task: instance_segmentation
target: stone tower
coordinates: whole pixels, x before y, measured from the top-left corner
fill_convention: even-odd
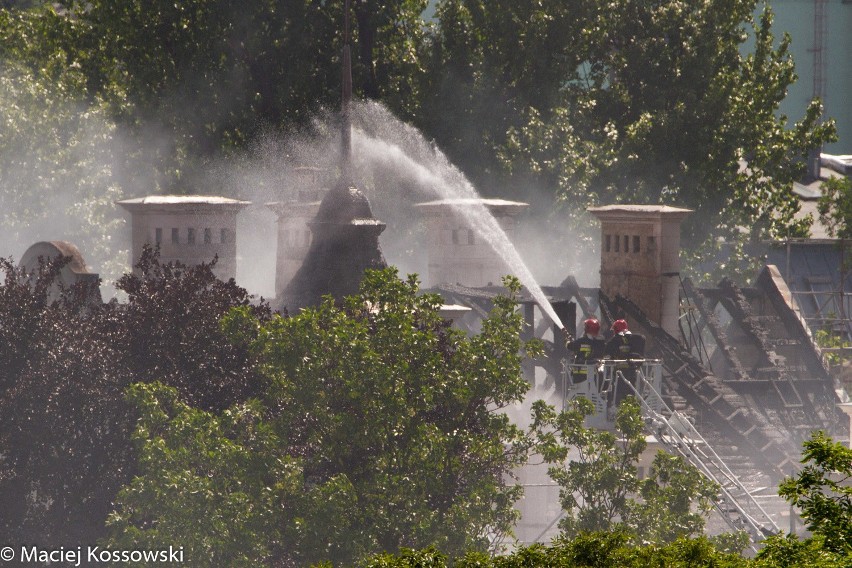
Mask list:
[[[325,197],[314,220],[308,223],[312,236],[311,245],[301,267],[283,291],[281,305],[291,310],[318,304],[322,296],[329,294],[337,298],[357,293],[365,269],[387,267],[377,239],[386,226],[373,217],[368,200],[361,191],[347,183],[341,178]]]
[[[365,268],[386,268],[386,262],[379,247],[378,238],[386,225],[374,218],[367,197],[351,182],[351,124],[349,114],[349,106],[351,99],[351,67],[349,41],[349,0],[346,4],[343,59],[341,123],[341,176],[322,200],[315,218],[308,225],[312,235],[310,247],[301,266],[280,296],[281,306],[293,310],[318,304],[323,296],[329,294],[337,298],[357,293]]]
[[[477,198],[473,199],[447,199],[416,204],[415,207],[426,215],[428,226],[428,273],[425,280],[427,286],[434,286],[445,283],[477,287],[492,285],[500,285],[502,277],[510,271],[503,260],[483,238],[479,238],[459,210],[483,206],[487,208],[510,239],[514,233],[515,217],[528,207],[527,203],[498,199]]]
[[[650,319],[656,322],[671,335],[677,336],[678,330],[680,250],[680,223],[690,214],[691,210],[667,206],[649,205],[610,205],[588,209],[601,221],[601,291],[610,298],[620,295],[629,299],[639,306]]]
[[[323,179],[323,170],[311,167],[298,167],[294,169],[292,178],[298,189],[293,191],[294,197],[288,200],[266,203],[266,207],[277,215],[277,243],[275,289],[279,292],[285,289],[303,263],[309,251],[312,240],[312,235],[309,224],[315,218],[320,206],[322,198],[328,190]]]
[[[131,262],[135,264],[140,257],[144,245],[159,246],[161,262],[179,262],[188,266],[210,262],[218,255],[218,261],[213,270],[217,277],[225,281],[236,276],[236,216],[250,202],[215,196],[185,195],[154,195],[141,198],[123,200],[116,203],[131,213],[132,239]]]

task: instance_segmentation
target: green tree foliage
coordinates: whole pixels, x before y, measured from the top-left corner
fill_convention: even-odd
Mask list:
[[[592,403],[583,398],[572,400],[569,407],[560,413],[542,403],[537,403],[534,409],[534,426],[545,461],[552,464],[547,473],[560,485],[560,500],[566,515],[559,523],[564,535],[570,538],[585,532],[620,531],[639,542],[670,543],[679,538],[700,535],[704,527],[704,518],[710,509],[717,487],[681,458],[660,452],[655,456],[647,478],[639,480],[636,463],[647,445],[643,431],[644,425],[639,404],[631,397],[627,397],[618,408],[614,432],[586,427],[583,422],[594,410]]]
[[[805,466],[797,477],[785,480],[780,486],[779,494],[801,510],[801,514],[809,530],[824,540],[825,548],[833,552],[849,555],[852,551],[852,488],[847,484],[852,474],[852,450],[833,440],[823,432],[818,432],[805,442],[802,462]]]
[[[802,176],[806,154],[834,135],[831,123],[819,123],[821,107],[814,101],[800,122],[790,127],[777,110],[796,74],[788,52],[789,38],[774,41],[771,12],[766,7],[755,21],[756,0],[716,0],[708,2],[624,2],[615,9],[605,2],[560,3],[522,2],[508,4],[483,0],[449,0],[441,5],[436,47],[441,56],[438,75],[461,76],[456,107],[444,121],[437,111],[433,117],[448,131],[429,125],[440,143],[454,147],[453,135],[467,137],[457,145],[473,158],[466,168],[494,162],[479,159],[499,148],[503,161],[512,173],[554,190],[568,211],[577,215],[590,205],[620,202],[674,204],[702,211],[684,223],[688,245],[713,244],[708,235],[738,240],[743,226],[751,239],[806,235],[808,222],[793,219],[799,205],[791,190],[792,182]]]
[[[30,9],[35,6],[41,5],[45,3],[45,0],[3,0],[0,5],[3,9],[22,10]]]
[[[719,489],[717,485],[709,480],[680,456],[673,456],[664,452],[658,452],[651,465],[648,477],[640,481],[638,495],[641,499],[634,503],[628,516],[628,521],[631,528],[642,542],[661,543],[670,543],[682,537],[692,537],[703,534],[705,519],[712,509],[713,500]]]
[[[210,161],[246,150],[263,132],[302,129],[323,107],[337,108],[340,97],[340,58],[343,30],[343,0],[320,2],[254,0],[242,2],[192,0],[188,2],[92,1],[67,0],[27,10],[15,9],[0,11],[0,35],[4,40],[2,50],[8,61],[27,66],[38,80],[56,80],[58,71],[74,73],[77,92],[86,102],[108,110],[108,117],[118,125],[124,147],[106,164],[117,170],[126,194],[135,194],[160,189],[176,192],[191,191],[193,184],[210,183],[206,174]],[[381,98],[402,116],[410,117],[417,113],[427,26],[421,16],[427,0],[396,0],[389,2],[352,2],[352,42],[355,92],[365,97]]]
[[[422,95],[422,84],[425,79],[425,63],[429,27],[422,17],[429,0],[394,0],[382,2],[368,1],[352,2],[354,14],[353,46],[357,67],[353,69],[355,86],[365,98],[380,100],[403,118],[409,119],[423,115],[419,105]]]
[[[581,532],[613,531],[626,521],[630,508],[630,496],[638,491],[639,483],[636,464],[640,455],[647,445],[643,433],[644,424],[638,404],[632,401],[624,403],[618,409],[615,432],[585,427],[584,421],[595,409],[586,398],[571,400],[567,409],[557,414],[552,408],[539,402],[534,409],[534,426],[540,432],[541,452],[546,462],[554,464],[547,472],[560,487],[560,500],[566,515],[560,522],[560,527],[567,536],[572,537]],[[568,455],[573,450],[579,453],[576,457]]]
[[[248,349],[230,345],[217,325],[220,317],[233,306],[248,306],[248,294],[232,282],[217,281],[207,265],[183,269],[162,267],[149,250],[142,260],[140,275],[123,277],[118,286],[128,294],[128,303],[92,306],[78,290],[69,290],[57,301],[49,300],[61,262],[47,264],[31,280],[9,261],[2,261],[4,279],[0,288],[0,444],[0,533],[12,541],[54,546],[94,542],[104,533],[103,523],[119,488],[130,480],[135,469],[130,436],[133,426],[132,408],[124,402],[124,391],[131,383],[159,379],[177,388],[183,398],[204,409],[223,409],[258,392],[261,379],[254,370]],[[269,316],[268,307],[251,308],[261,320]]]
[[[423,98],[423,113],[416,121],[480,186],[492,189],[504,170],[494,151],[505,144],[508,130],[526,125],[525,111],[529,108],[539,109],[549,120],[552,110],[560,107],[562,86],[576,76],[578,68],[586,58],[588,42],[583,27],[595,18],[595,2],[568,3],[555,0],[536,1],[446,0],[438,4],[436,16],[439,23],[433,37]]]
[[[852,343],[845,340],[831,328],[831,322],[829,321],[825,329],[817,329],[814,335],[814,341],[823,350],[823,354],[826,361],[832,368],[841,365],[844,359],[842,352],[830,351],[828,349],[845,348],[852,347]]]
[[[643,568],[648,566],[687,567],[822,568],[836,568],[849,565],[849,558],[823,548],[821,538],[800,540],[795,537],[774,536],[767,539],[756,559],[744,558],[738,554],[719,551],[707,537],[688,539],[682,538],[665,545],[633,546],[623,533],[582,534],[571,541],[563,540],[547,546],[537,545],[522,548],[506,556],[489,557],[478,553],[469,553],[460,558],[451,559],[433,549],[417,550],[405,550],[398,554],[385,554],[376,556],[363,563],[364,568],[444,568],[450,566],[457,568],[521,568],[551,566],[584,568],[593,566],[599,568]]]
[[[515,312],[514,297],[497,298],[492,315],[483,322],[481,333],[469,339],[437,314],[442,300],[436,295],[419,295],[416,280],[398,281],[395,270],[367,272],[359,295],[347,299],[342,309],[328,301],[291,319],[275,319],[257,342],[266,367],[275,371],[275,403],[298,445],[311,448],[311,461],[305,464],[306,475],[323,479],[345,474],[359,496],[355,525],[361,528],[349,540],[363,551],[435,544],[448,552],[486,546],[488,533],[507,532],[516,518],[512,506],[520,489],[505,484],[503,475],[526,459],[527,440],[499,409],[520,400],[529,386],[520,375],[520,315]],[[517,280],[507,281],[513,294],[520,288]]]
[[[22,249],[35,241],[60,239],[72,241],[86,252],[87,260],[97,266],[106,277],[115,278],[125,267],[117,260],[116,237],[125,223],[115,215],[114,201],[123,195],[112,165],[117,158],[115,128],[102,103],[85,101],[81,88],[82,78],[77,70],[65,68],[60,55],[43,62],[42,71],[35,71],[25,64],[7,61],[0,71],[0,103],[4,118],[0,125],[0,228],[7,242]],[[0,12],[0,28],[10,25],[10,17]],[[29,32],[37,36],[40,31],[27,26]]]
[[[75,61],[82,67],[91,93],[118,93],[116,117],[136,141],[133,161],[156,166],[161,176],[159,183],[170,190],[179,190],[202,174],[205,165],[212,157],[243,148],[266,128],[279,129],[302,127],[324,106],[337,107],[340,96],[340,58],[343,30],[343,1],[319,2],[254,0],[237,3],[224,0],[179,2],[123,0],[65,1],[63,19],[76,21],[80,31],[73,39]],[[352,29],[355,92],[370,97],[383,97],[405,116],[413,112],[425,26],[421,18],[426,0],[379,1],[353,2]]]
[[[142,475],[125,491],[113,521],[113,543],[204,542],[217,547],[214,558],[240,558],[242,543],[216,537],[225,534],[249,535],[257,525],[276,527],[271,534],[283,536],[276,560],[352,562],[366,554],[432,545],[457,556],[469,549],[487,550],[490,537],[509,531],[517,516],[512,506],[521,491],[504,478],[514,466],[525,462],[530,441],[499,409],[521,399],[528,387],[520,375],[519,332],[522,321],[511,296],[498,299],[480,334],[469,338],[439,317],[440,297],[419,294],[416,280],[398,281],[395,270],[367,271],[360,293],[336,304],[330,297],[317,307],[263,324],[244,309],[234,310],[222,323],[237,344],[248,344],[257,353],[270,387],[259,401],[231,409],[221,415],[197,414],[193,409],[171,405],[168,394],[149,390],[144,398],[135,398],[143,417],[136,435],[142,446]],[[289,483],[295,478],[313,510],[329,496],[311,500],[311,490],[332,487],[336,493],[327,519],[311,519],[298,507],[278,507],[276,499],[290,499]],[[238,462],[258,466],[281,460],[298,465],[285,480],[278,480],[274,469],[260,480],[258,470],[230,469],[227,447],[239,453]],[[196,497],[178,497],[181,488],[207,484],[201,472],[223,472],[221,482]],[[219,527],[187,523],[196,514],[223,520]],[[185,424],[201,423],[204,438],[193,439]],[[174,500],[191,509],[174,520]],[[275,488],[282,483],[281,493],[263,494],[263,487]],[[245,514],[230,514],[235,499]],[[251,417],[245,424],[231,417],[249,413]],[[264,433],[256,442],[246,427]],[[511,279],[509,288],[516,293],[519,284]],[[172,490],[157,490],[176,483]],[[147,426],[156,420],[156,431]]]
[[[840,178],[829,178],[822,185],[822,195],[819,199],[818,206],[821,222],[825,225],[830,236],[846,239],[852,238],[852,178],[844,177]]]
[[[625,535],[621,533],[582,534],[573,540],[563,540],[548,546],[538,544],[518,549],[510,555],[491,557],[477,553],[469,553],[453,560],[433,549],[403,551],[397,555],[385,554],[374,557],[361,565],[365,568],[443,568],[450,566],[457,568],[508,568],[553,567],[644,568],[648,566],[682,567],[713,566],[721,568],[750,566],[752,562],[738,555],[720,552],[705,538],[681,539],[663,546],[632,546]]]
[[[160,384],[137,384],[131,387],[127,398],[140,414],[134,437],[140,447],[139,474],[121,492],[117,501],[119,512],[111,514],[108,524],[113,530],[108,546],[119,549],[153,549],[169,544],[182,547],[186,562],[199,567],[275,565],[279,566],[306,565],[307,557],[321,557],[330,544],[346,536],[342,531],[349,528],[351,509],[357,506],[345,477],[306,485],[299,459],[290,454],[288,440],[280,438],[278,430],[265,417],[264,409],[256,400],[241,404],[217,414],[197,409],[183,403],[176,390]]]
[[[79,295],[70,293],[60,302],[50,302],[48,297],[62,262],[43,266],[32,285],[10,261],[3,261],[4,282],[0,289],[0,348],[4,363],[0,367],[0,476],[0,534],[15,542],[67,545],[101,533],[111,497],[128,477],[123,467],[132,457],[125,433],[131,430],[126,406],[121,403],[123,369],[102,324],[110,319],[110,308],[98,313],[86,313],[84,304],[73,300]]]
[[[765,540],[754,564],[756,567],[763,568],[836,568],[849,566],[849,555],[832,551],[826,546],[824,537],[816,536],[801,540],[795,535],[773,535]]]
[[[589,205],[622,201],[675,204],[702,210],[685,223],[690,247],[715,244],[709,234],[735,240],[804,235],[809,223],[792,217],[799,207],[789,187],[802,172],[802,157],[832,136],[831,123],[820,123],[820,105],[812,103],[799,123],[791,126],[776,111],[795,75],[786,40],[774,41],[769,10],[754,18],[757,0],[715,0],[708,2],[628,2],[615,9],[605,2],[445,0],[438,4],[436,24],[430,26],[421,19],[426,0],[353,2],[352,34],[356,93],[381,100],[436,140],[484,188],[529,186],[549,188],[574,215]],[[184,192],[201,181],[212,158],[245,150],[265,129],[291,129],[306,125],[320,107],[337,107],[343,0],[319,2],[163,2],[66,0],[57,7],[4,11],[4,51],[9,59],[25,65],[38,80],[64,70],[80,76],[83,96],[98,109],[106,105],[130,142],[115,160],[126,193],[150,192],[152,187]]]
[[[271,317],[271,309],[263,302],[253,305],[249,294],[232,280],[225,282],[218,279],[212,271],[212,264],[203,264],[190,267],[173,263],[161,263],[157,252],[146,246],[136,266],[136,272],[124,275],[115,286],[127,295],[127,302],[114,308],[119,312],[124,335],[119,344],[129,369],[133,371],[132,382],[161,382],[177,388],[183,400],[204,410],[221,410],[238,401],[255,396],[263,391],[263,384],[253,356],[247,346],[231,344],[219,324],[219,319],[233,307],[240,307],[263,323]]]

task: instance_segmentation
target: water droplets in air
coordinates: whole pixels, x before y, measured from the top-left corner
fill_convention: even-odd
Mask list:
[[[357,162],[384,168],[393,168],[396,174],[407,179],[421,189],[447,201],[457,215],[465,219],[473,230],[499,254],[510,272],[517,276],[539,306],[557,326],[564,327],[539,285],[500,225],[485,205],[481,202],[479,194],[463,173],[433,144],[429,142],[414,128],[400,121],[378,103],[364,102],[357,104],[354,109],[353,148]]]

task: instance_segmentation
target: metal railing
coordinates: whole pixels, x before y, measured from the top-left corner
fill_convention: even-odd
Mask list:
[[[647,423],[658,440],[669,452],[682,457],[709,479],[717,484],[720,489],[714,500],[714,506],[728,525],[735,530],[743,530],[747,532],[753,544],[761,541],[768,535],[781,533],[776,524],[699,432],[687,417],[674,411],[663,402],[658,389],[638,371],[635,381],[629,381],[616,371],[616,382],[623,382],[639,400]],[[649,391],[653,393],[653,405],[645,394]],[[633,386],[637,380],[641,388]]]
[[[662,365],[660,360],[652,359],[617,360],[606,359],[593,364],[575,364],[563,363],[562,384],[562,406],[564,410],[569,400],[582,397],[592,402],[595,407],[595,414],[588,419],[589,426],[597,426],[602,422],[612,422],[613,408],[626,394],[633,394],[635,390],[641,390],[648,404],[658,411],[662,409],[663,402],[659,395],[662,384]],[[629,389],[620,381],[616,380],[616,374],[621,370],[622,376],[634,374],[633,388]],[[639,382],[639,376],[643,378],[643,382]],[[641,386],[648,382],[648,387]]]
[[[724,520],[733,530],[745,530],[754,544],[771,534],[779,533],[780,529],[686,416],[672,410],[661,397],[662,365],[659,360],[605,360],[598,363],[586,365],[564,364],[562,405],[564,409],[570,400],[583,396],[594,404],[595,412],[586,419],[588,427],[612,429],[617,403],[628,394],[637,398],[650,431],[670,453],[681,456],[720,488],[713,504]]]

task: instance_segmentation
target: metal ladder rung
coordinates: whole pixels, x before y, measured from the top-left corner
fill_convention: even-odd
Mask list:
[[[720,487],[719,495],[714,500],[714,505],[731,527],[737,530],[745,527],[753,542],[761,541],[767,533],[776,533],[781,532],[774,522],[697,430],[693,424],[684,418],[678,418],[677,428],[668,420],[676,414],[663,402],[662,398],[640,371],[636,373],[637,383],[644,386],[640,389],[626,379],[621,371],[616,371],[616,380],[621,379],[633,392],[657,429],[661,443],[675,453],[682,457]],[[657,397],[662,404],[661,410],[668,415],[655,411],[641,394],[639,390],[649,392]],[[737,409],[728,419],[735,417],[743,409]]]

